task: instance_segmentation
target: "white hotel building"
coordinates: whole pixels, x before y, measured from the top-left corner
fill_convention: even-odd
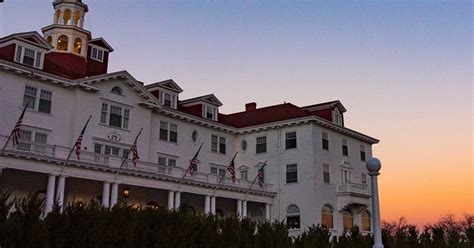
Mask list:
[[[343,113],[347,111],[340,101],[335,101],[301,107],[288,103],[259,108],[253,103],[245,104],[245,111],[228,114],[220,113],[221,101],[212,94],[182,100],[180,94],[183,90],[172,79],[154,83],[138,81],[126,71],[107,72],[108,57],[114,50],[103,38],[93,38],[83,25],[88,6],[79,0],[57,0],[53,3],[54,11],[53,24],[42,28],[43,36],[34,31],[13,34],[0,39],[0,145],[4,145],[24,106],[29,103],[23,122],[20,142],[16,147],[9,142],[0,158],[0,188],[12,190],[15,197],[38,194],[46,199],[46,213],[52,210],[54,201],[63,206],[72,201],[98,201],[108,208],[121,201],[143,207],[163,206],[171,209],[182,208],[190,212],[245,216],[256,219],[285,220],[293,226],[289,233],[296,234],[314,224],[323,224],[330,227],[337,236],[346,228],[356,224],[369,233],[371,225],[369,177],[364,161],[372,156],[372,147],[378,140],[345,127]],[[73,155],[69,163],[63,168],[64,161],[90,114],[92,118],[85,133],[80,161]],[[144,128],[138,140],[139,160],[135,168],[129,159],[116,177],[125,151],[129,149],[138,132]],[[236,152],[236,179],[233,183],[228,172],[221,185],[217,186],[220,177]],[[188,174],[180,183],[183,174],[201,144],[198,169],[192,176]],[[265,186],[261,187],[256,183],[249,188],[259,169],[266,160],[267,165],[264,169]]]

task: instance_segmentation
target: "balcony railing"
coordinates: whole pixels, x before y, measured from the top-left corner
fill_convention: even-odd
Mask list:
[[[70,148],[55,145],[43,144],[27,141],[21,141],[14,147],[11,140],[4,151],[6,152],[27,157],[34,157],[59,160],[65,161],[70,151]],[[126,172],[135,172],[158,176],[165,176],[174,179],[181,179],[187,167],[173,167],[163,166],[153,163],[142,161],[138,161],[135,168],[131,160],[127,159],[122,167],[121,171]],[[74,153],[70,156],[70,164],[81,164],[90,166],[108,168],[118,170],[123,160],[122,157],[94,153],[82,150],[81,151],[79,161]],[[193,175],[187,174],[184,181],[189,181],[200,182],[213,185],[217,185],[218,181],[220,180],[220,176],[214,174],[199,172],[193,172]],[[219,188],[227,186],[243,189],[248,189],[252,182],[247,180],[236,179],[234,183],[230,177],[225,177],[220,184]],[[272,184],[266,184],[261,189],[256,182],[251,190],[258,190],[270,192],[274,191]],[[0,145],[3,147],[7,139],[5,136],[0,136]]]
[[[345,182],[347,183],[342,183],[337,185],[337,193],[353,193],[358,194],[369,195],[368,186],[367,184],[360,184],[349,182]]]

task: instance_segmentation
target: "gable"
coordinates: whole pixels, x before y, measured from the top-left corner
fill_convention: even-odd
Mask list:
[[[144,87],[150,91],[153,91],[157,89],[155,88],[161,88],[172,91],[173,92],[179,93],[183,92],[182,88],[173,80],[171,79],[167,79],[169,80],[166,80],[155,83],[148,85],[147,85]]]
[[[47,40],[35,31],[34,31],[29,32],[17,33],[1,38],[0,39],[0,43],[2,43],[13,40],[18,40],[35,46],[40,47],[46,50],[49,50],[53,48],[47,41]]]
[[[91,44],[96,45],[100,47],[104,48],[108,50],[108,52],[112,52],[115,50],[101,37],[97,38],[95,38],[90,40],[88,43]]]
[[[210,95],[206,95],[180,101],[180,104],[186,107],[187,106],[191,106],[199,103],[200,102],[201,102],[213,105],[219,107],[223,105],[219,100],[214,94],[208,94]]]

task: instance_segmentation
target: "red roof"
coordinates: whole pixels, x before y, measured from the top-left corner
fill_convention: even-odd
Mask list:
[[[224,115],[226,114],[219,114],[219,122],[231,126],[239,128],[258,125],[262,124],[275,122],[303,117],[312,116],[312,114],[307,111],[301,109],[301,108],[290,103],[286,103],[282,104],[276,105],[271,106],[248,111],[240,112],[232,114]]]

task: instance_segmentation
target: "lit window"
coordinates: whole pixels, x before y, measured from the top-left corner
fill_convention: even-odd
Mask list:
[[[323,164],[323,181],[324,183],[328,183],[329,185],[330,181],[330,168],[328,164]]]
[[[288,132],[290,133],[286,133],[286,137],[285,142],[286,149],[290,149],[298,147],[297,146],[297,141],[296,132]]]
[[[60,36],[59,37],[57,43],[56,49],[59,51],[67,51],[68,47],[68,37],[66,35],[62,35]]]
[[[74,53],[81,54],[82,46],[82,40],[80,38],[76,38],[74,42],[73,51]]]
[[[343,139],[342,142],[342,155],[347,156],[348,156],[348,144],[347,140]]]
[[[52,92],[47,90],[39,89],[35,87],[26,85],[24,94],[23,105],[24,106],[28,105],[28,108],[39,112],[47,113],[51,113],[52,99]]]
[[[325,150],[329,150],[329,137],[328,133],[324,132],[322,134],[322,148]]]
[[[256,140],[256,153],[263,153],[267,151],[266,140],[266,136],[261,136],[263,137],[257,137]]]
[[[371,231],[371,224],[370,215],[368,211],[366,210],[361,213],[362,231],[367,231],[367,232]]]
[[[300,222],[300,211],[298,206],[294,205],[290,205],[287,209],[287,215],[286,217],[287,223],[291,230],[292,229],[299,229],[301,225]]]
[[[129,125],[130,111],[129,109],[110,104],[102,103],[101,108],[101,112],[100,123],[119,128],[128,129]]]
[[[64,25],[68,25],[71,23],[69,22],[71,19],[71,11],[70,9],[66,9],[63,14],[63,23]]]
[[[342,212],[343,220],[343,227],[345,230],[349,230],[353,228],[353,216],[351,212],[347,210],[343,210]]]
[[[325,205],[322,207],[321,214],[321,225],[325,227],[331,229],[333,228],[333,213],[332,209],[329,205]]]
[[[293,183],[298,181],[297,164],[290,164],[286,165],[286,183]]]

